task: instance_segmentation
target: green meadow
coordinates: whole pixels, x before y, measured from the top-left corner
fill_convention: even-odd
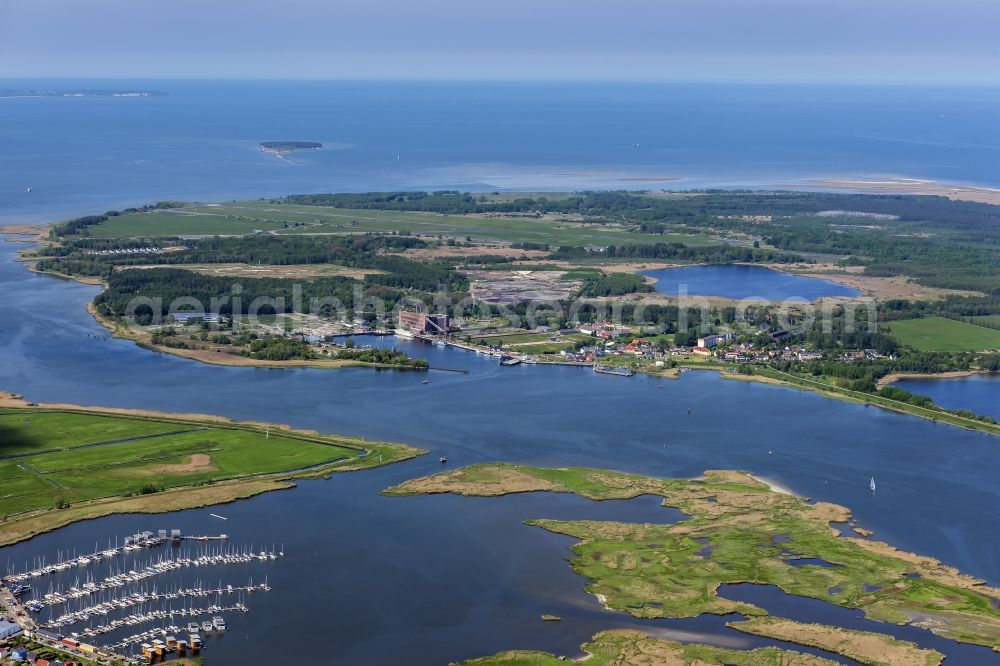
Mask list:
[[[304,470],[336,464],[377,464],[383,455],[391,462],[395,453],[391,446],[338,438],[300,435],[282,429],[271,432],[243,425],[86,413],[15,408],[0,412],[0,520],[16,514],[101,498],[152,493],[171,488]],[[367,454],[365,449],[379,451],[379,459]]]
[[[1000,331],[940,317],[926,317],[917,319],[893,321],[883,326],[883,330],[889,331],[901,343],[922,351],[943,351],[957,352],[970,351],[974,352],[1000,348]]]

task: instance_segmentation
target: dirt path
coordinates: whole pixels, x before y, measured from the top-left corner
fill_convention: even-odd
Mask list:
[[[166,465],[154,469],[155,472],[168,474],[173,473],[182,473],[217,470],[217,468],[212,462],[211,457],[206,454],[194,454],[190,456],[190,461],[185,464]]]

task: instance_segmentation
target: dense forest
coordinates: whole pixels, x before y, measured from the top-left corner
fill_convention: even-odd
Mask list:
[[[191,309],[204,310],[225,315],[248,314],[256,300],[259,306],[257,314],[273,314],[277,311],[290,312],[297,300],[302,302],[303,311],[309,312],[312,299],[336,298],[348,308],[354,307],[357,283],[352,278],[340,277],[320,278],[306,282],[275,278],[239,278],[210,276],[174,268],[152,268],[145,270],[132,270],[115,272],[109,276],[107,289],[95,298],[95,306],[101,314],[120,317],[125,315],[133,299],[139,296],[159,303],[159,315],[167,315],[171,304],[189,301]],[[382,299],[391,308],[395,299]]]

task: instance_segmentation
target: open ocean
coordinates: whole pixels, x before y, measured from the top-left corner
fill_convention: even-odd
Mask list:
[[[1000,88],[642,84],[396,83],[181,81],[56,81],[0,80],[0,88],[134,88],[167,92],[165,97],[0,98],[0,222],[43,221],[169,198],[210,200],[313,192],[411,189],[536,190],[628,188],[791,187],[809,178],[894,175],[1000,186]],[[294,154],[288,161],[258,151],[258,142],[270,140],[322,141],[323,151]]]

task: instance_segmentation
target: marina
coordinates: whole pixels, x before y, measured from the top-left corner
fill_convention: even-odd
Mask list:
[[[134,533],[106,547],[77,555],[75,550],[58,550],[53,564],[47,564],[44,556],[35,557],[35,566],[9,572],[2,580],[0,592],[24,631],[43,644],[86,654],[107,664],[109,659],[139,664],[201,653],[205,637],[223,634],[229,627],[227,616],[249,614],[248,598],[273,590],[264,571],[263,582],[226,580],[226,575],[233,566],[264,568],[285,556],[283,548],[230,544],[228,535],[187,535],[176,529]],[[197,571],[199,580],[185,581],[185,573]],[[206,576],[219,579],[215,583],[205,581]]]
[[[251,594],[260,591],[265,592],[271,589],[267,582],[255,585],[251,582],[243,586],[223,585],[210,589],[202,586],[161,593],[154,591],[149,592],[139,591],[65,613],[43,624],[44,628],[53,629],[91,620],[95,616],[105,616],[117,610],[123,610],[142,605],[150,605],[156,602],[188,599],[213,598],[220,598],[227,595]],[[28,610],[35,610],[29,604]]]
[[[89,580],[79,586],[75,585],[64,592],[55,591],[47,593],[40,599],[33,599],[24,603],[31,610],[61,604],[97,594],[101,591],[138,583],[169,572],[189,567],[206,567],[224,565],[244,564],[249,562],[274,560],[282,557],[283,553],[271,551],[262,551],[255,553],[244,550],[228,549],[220,549],[192,557],[181,555],[176,557],[162,556],[151,559],[145,564],[128,570],[120,570],[99,581]]]
[[[4,581],[11,583],[19,583],[65,571],[78,567],[85,567],[115,557],[163,545],[169,541],[163,536],[155,536],[150,531],[125,538],[123,547],[111,546],[103,550],[95,550],[89,554],[70,557],[65,559],[59,553],[55,562],[51,564],[45,564],[44,560],[34,568],[17,573],[9,573],[3,577]],[[224,534],[217,536],[184,536],[176,535],[171,542],[178,545],[182,540],[203,541],[223,541],[229,538]]]

